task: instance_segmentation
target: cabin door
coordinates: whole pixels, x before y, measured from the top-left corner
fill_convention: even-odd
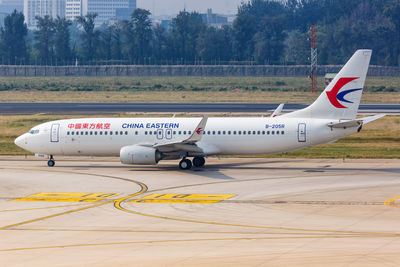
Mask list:
[[[306,142],[306,124],[304,123],[299,123],[298,126],[298,142]]]
[[[53,142],[59,142],[59,131],[60,125],[58,124],[52,124],[51,128],[50,137],[50,141]]]

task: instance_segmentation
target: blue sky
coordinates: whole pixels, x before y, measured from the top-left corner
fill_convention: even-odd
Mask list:
[[[186,4],[186,11],[198,11],[202,13],[206,12],[207,8],[212,8],[214,13],[227,14],[236,14],[237,8],[243,0],[137,0],[137,7],[147,9],[149,10],[157,16],[162,15],[174,15],[183,9]]]

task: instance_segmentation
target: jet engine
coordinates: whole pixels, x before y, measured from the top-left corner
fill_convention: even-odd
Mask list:
[[[126,146],[121,148],[120,153],[120,159],[121,163],[126,164],[151,165],[154,165],[158,163],[158,162],[161,158],[161,152],[151,147],[147,147],[138,145],[133,145],[131,146]]]

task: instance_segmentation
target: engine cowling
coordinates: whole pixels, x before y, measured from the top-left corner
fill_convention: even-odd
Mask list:
[[[161,158],[161,153],[157,150],[153,148],[149,147],[141,146],[137,145],[134,145],[130,146],[126,146],[121,148],[120,153],[120,159],[121,163],[126,164],[150,165],[154,165],[158,163],[158,162]]]

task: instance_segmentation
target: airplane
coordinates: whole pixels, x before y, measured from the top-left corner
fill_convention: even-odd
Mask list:
[[[356,119],[357,113],[372,52],[371,50],[357,50],[318,98],[309,106],[303,109],[280,115],[283,104],[278,107],[271,117],[223,117],[179,118],[175,117],[165,118],[88,118],[51,121],[35,126],[28,132],[16,138],[15,144],[24,149],[49,158],[47,165],[52,168],[55,164],[54,155],[73,156],[119,156],[121,163],[136,165],[155,165],[162,160],[180,160],[179,169],[188,170],[193,167],[204,167],[206,157],[214,155],[243,155],[270,154],[290,151],[326,143],[331,143],[343,137],[359,132],[363,125],[386,115],[378,115]]]

